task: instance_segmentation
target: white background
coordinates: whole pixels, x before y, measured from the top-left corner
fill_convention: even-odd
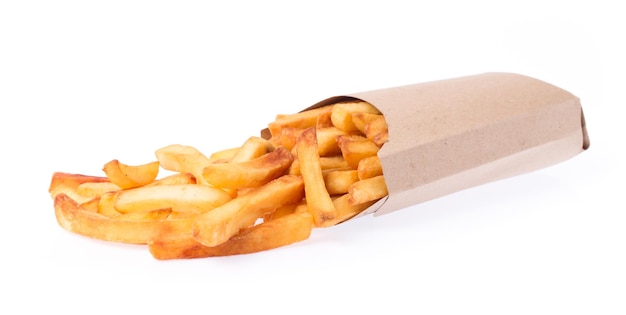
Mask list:
[[[626,314],[626,220],[624,196],[624,90],[625,86],[624,11],[608,1],[424,1],[418,2],[378,1],[318,1],[301,4],[285,1],[233,1],[225,5],[205,1],[4,1],[0,3],[0,67],[1,219],[0,314],[31,314],[36,310],[64,314],[140,314],[240,312],[307,313],[365,312],[391,314]],[[529,174],[478,187],[379,217],[364,217],[336,227],[314,231],[310,239],[291,246],[252,255],[195,260],[155,261],[145,247],[106,243],[71,234],[57,226],[47,189],[53,171],[100,175],[103,164],[115,158],[129,164],[153,161],[155,149],[174,143],[192,145],[207,153],[241,144],[280,113],[290,113],[334,95],[482,73],[491,71],[514,72],[532,76],[564,88],[581,98],[591,140],[591,149],[563,163]]]

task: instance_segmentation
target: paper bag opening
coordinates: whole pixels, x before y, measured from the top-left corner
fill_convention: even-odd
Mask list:
[[[542,81],[522,75],[509,73],[487,73],[476,75],[331,97],[315,104],[305,110],[356,99],[369,102],[382,112],[388,124],[389,139],[378,152],[381,161],[389,195],[361,213],[357,217],[369,214],[381,215],[453,193],[461,190],[543,168],[566,160],[587,149],[590,143],[580,101],[576,96],[560,88]]]

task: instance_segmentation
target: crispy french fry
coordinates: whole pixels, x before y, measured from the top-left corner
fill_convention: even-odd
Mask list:
[[[85,236],[97,239],[116,242],[135,244],[146,244],[153,234],[164,221],[159,219],[121,220],[90,211],[84,209],[74,200],[64,194],[60,194],[55,197],[54,201],[55,215],[60,226],[69,231]]]
[[[153,257],[160,260],[201,258],[255,253],[292,244],[309,238],[313,227],[313,222],[310,213],[306,212],[296,212],[253,226],[245,228],[222,244],[212,247],[205,246],[189,234],[183,234],[166,237],[158,237],[151,239],[148,245],[149,250]]]
[[[346,169],[350,168],[350,166],[346,160],[340,155],[336,156],[330,157],[320,157],[320,163],[322,170],[339,169]]]
[[[380,148],[371,140],[365,137],[357,135],[343,135],[337,137],[337,141],[341,150],[342,155],[345,160],[353,169],[357,169],[359,162],[363,159],[368,157],[377,155]]]
[[[165,209],[161,209],[153,210],[142,212],[133,212],[122,214],[116,217],[117,220],[129,220],[133,221],[142,220],[164,220],[168,218],[172,211],[169,207]]]
[[[359,204],[365,203],[370,201],[374,201],[386,196],[388,193],[386,184],[382,175],[358,181],[351,186],[349,190],[349,202],[354,205]]]
[[[359,130],[354,124],[352,120],[352,113],[346,108],[342,106],[335,105],[332,111],[331,119],[333,126],[346,132],[354,132]]]
[[[157,161],[145,164],[133,166],[122,163],[118,160],[114,159],[104,165],[103,170],[110,181],[114,184],[123,189],[138,187],[148,184],[154,181],[158,175],[159,171],[160,163]]]
[[[54,188],[50,192],[52,199],[61,194],[67,195],[68,196],[75,201],[80,204],[88,202],[98,197],[81,195],[77,191],[77,186],[72,187],[72,184],[64,184],[60,183],[60,184],[54,186]]]
[[[230,148],[214,152],[208,158],[210,162],[215,163],[225,163],[230,161],[237,153],[240,149],[242,147],[232,147],[234,148]]]
[[[76,189],[76,192],[81,195],[89,198],[98,197],[107,192],[115,191],[119,191],[121,188],[113,183],[111,182],[88,182],[80,184]]]
[[[380,147],[388,140],[388,128],[385,119],[382,115],[377,115],[364,126],[364,135],[375,143]]]
[[[302,176],[304,182],[305,196],[308,206],[316,226],[321,227],[325,227],[329,226],[329,222],[335,218],[336,214],[332,200],[327,190],[324,182],[318,149],[315,128],[309,128],[302,133],[298,139],[296,146],[298,153],[298,159]]]
[[[189,212],[199,214],[204,213],[217,207],[231,200],[231,195],[221,189],[205,185],[183,184],[181,185],[166,185],[146,186],[125,190],[118,192],[115,202],[115,208],[119,213],[140,212],[168,208],[178,212]]]
[[[250,188],[258,187],[280,176],[286,172],[293,160],[293,156],[289,151],[280,147],[275,150],[252,160],[246,162],[208,165],[203,169],[203,177],[206,182],[216,187],[233,189]]]
[[[52,177],[48,190],[53,200],[58,194],[65,194],[80,204],[93,203],[98,196],[94,192],[89,193],[86,189],[81,188],[79,192],[79,186],[89,183],[88,185],[94,184],[98,185],[102,184],[106,185],[110,184],[109,178],[98,176],[93,176],[78,174],[59,172],[55,172]]]
[[[369,103],[362,101],[353,101],[351,102],[347,102],[335,104],[332,110],[331,116],[331,120],[334,126],[346,132],[352,132],[360,130],[355,125],[352,118],[352,113],[357,113],[380,114],[380,113],[374,106]],[[365,129],[361,129],[362,132]]]
[[[108,178],[100,176],[93,176],[78,174],[59,172],[55,172],[52,176],[50,185],[49,186],[48,192],[52,193],[58,186],[63,185],[65,188],[62,189],[75,189],[81,184],[88,182],[109,182]]]
[[[303,203],[298,203],[288,204],[283,206],[276,209],[270,213],[266,214],[262,217],[264,222],[272,220],[295,212],[296,211],[304,209],[304,210],[308,211],[308,207],[305,202],[301,202]]]
[[[315,127],[317,123],[317,117],[333,110],[331,105],[322,107],[293,114],[287,114],[277,115],[275,121],[268,124],[268,128],[272,136],[276,136],[280,134],[282,129],[288,127],[296,128],[301,129],[306,129],[311,127]]]
[[[337,215],[332,225],[335,225],[345,221],[355,216],[371,206],[376,201],[370,201],[357,204],[352,204],[350,201],[350,194],[345,194],[333,199],[333,202],[337,211]]]
[[[358,173],[358,178],[362,180],[380,175],[383,175],[382,165],[380,159],[377,155],[367,157],[359,161],[357,169]]]
[[[202,258],[211,257],[210,253],[213,248],[211,247],[207,247],[196,241],[190,233],[172,236],[170,235],[161,237],[151,238],[148,242],[148,249],[151,255],[156,259],[161,260],[184,259]]]
[[[332,108],[327,108],[327,110],[323,111],[317,116],[316,125],[315,124],[316,129],[321,129],[325,128],[334,127],[332,121],[331,116],[332,112]]]
[[[269,140],[275,147],[281,146],[291,151],[294,147],[298,136],[302,133],[303,129],[290,127],[283,127],[280,131],[280,133]]]
[[[236,234],[242,229],[253,225],[257,219],[279,207],[293,203],[297,203],[301,201],[303,197],[303,179],[297,176],[285,175],[274,180],[240,197],[236,198],[225,204],[201,215],[196,218],[193,225],[193,235],[196,240],[206,246],[216,246],[225,242],[231,237]]]
[[[273,146],[269,141],[259,137],[249,137],[244,143],[235,154],[229,162],[232,163],[237,163],[249,161],[259,157],[269,152],[274,150]]]
[[[290,175],[300,176],[301,175],[300,164],[298,160],[299,159],[295,159],[290,166],[287,173]]]
[[[352,168],[341,155],[336,156],[326,157],[319,157],[321,169],[324,171],[327,170],[348,170]],[[299,159],[295,159],[289,169],[289,174],[294,175],[301,175]]]
[[[352,121],[357,129],[362,133],[365,134],[366,132],[366,126],[371,122],[376,119],[380,116],[379,114],[375,114],[363,112],[354,112],[356,113],[352,113]]]
[[[80,207],[88,211],[93,212],[98,212],[98,207],[100,200],[101,197],[96,197],[89,200],[85,202],[81,203],[80,202]]]
[[[334,127],[328,127],[319,129],[321,128],[316,129],[316,134],[318,146],[318,152],[320,156],[333,156],[341,154],[341,150],[337,143],[337,136],[344,135],[348,134],[346,132],[338,128]]]
[[[167,170],[183,173],[189,173],[193,175],[199,183],[203,183],[202,172],[207,165],[215,163],[194,147],[184,145],[174,144],[158,149],[155,153],[157,159],[162,167]]]
[[[192,174],[188,173],[176,173],[156,180],[149,184],[145,185],[146,186],[166,185],[189,184],[197,184],[196,178]]]
[[[343,108],[347,110],[351,113],[362,112],[362,113],[381,114],[381,113],[376,107],[369,103],[365,101],[357,100],[352,101],[347,101],[335,104],[335,107],[339,107]]]
[[[110,217],[114,217],[122,214],[115,209],[115,203],[117,195],[117,192],[107,192],[100,197],[98,201],[98,208],[97,212],[103,215]]]
[[[173,210],[168,217],[165,224],[160,225],[155,231],[149,241],[149,244],[152,240],[161,239],[171,239],[178,238],[182,236],[192,237],[192,227],[197,215],[188,216],[188,213],[178,213]]]
[[[348,193],[348,191],[351,185],[359,180],[357,170],[337,170],[328,172],[324,175],[324,179],[327,190],[330,195],[335,195],[344,194]]]

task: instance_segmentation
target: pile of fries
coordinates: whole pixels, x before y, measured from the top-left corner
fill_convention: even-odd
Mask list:
[[[128,165],[114,159],[103,166],[104,176],[95,176],[58,172],[53,174],[49,189],[59,225],[69,231],[100,240],[146,245],[154,258],[162,260],[222,256],[252,253],[289,245],[309,238],[313,228],[333,226],[355,216],[388,194],[377,152],[388,139],[387,125],[383,115],[369,103],[357,100],[336,103],[294,114],[278,115],[268,126],[268,135],[264,137],[251,136],[241,146],[205,155],[192,146],[174,144],[156,150],[156,160],[142,165]],[[159,177],[161,169],[169,171],[167,175]]]

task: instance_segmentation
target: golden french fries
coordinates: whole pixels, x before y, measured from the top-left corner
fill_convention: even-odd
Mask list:
[[[377,153],[388,139],[387,125],[381,112],[368,102],[353,100],[329,105],[293,114],[277,115],[260,137],[252,136],[239,146],[217,151],[207,155],[192,146],[176,144],[165,146],[155,151],[156,160],[142,165],[129,165],[113,159],[103,165],[104,177],[58,172],[53,174],[48,191],[53,199],[58,225],[69,231],[99,240],[146,245],[154,259],[181,259],[248,254],[288,245],[308,239],[313,229],[333,226],[356,216],[388,194],[381,163]],[[172,172],[159,178],[160,168]]]
[[[64,194],[58,194],[54,200],[54,205],[56,217],[59,225],[69,231],[82,235],[102,240],[134,244],[147,244],[148,240],[153,236],[155,231],[167,221],[162,217],[152,217],[148,216],[141,218],[120,219],[117,217],[111,217],[89,211],[82,207],[74,200]]]
[[[387,189],[383,175],[377,176],[355,182],[350,187],[348,193],[350,197],[349,200],[350,204],[360,204],[380,199],[388,194]]]
[[[284,175],[225,204],[211,211],[209,211],[197,217],[192,228],[192,232],[195,239],[206,246],[216,246],[223,243],[236,234],[242,229],[253,225],[257,219],[272,211],[285,205],[297,203],[301,201],[303,197],[304,184],[301,177],[290,175]]]
[[[121,189],[120,187],[111,182],[87,182],[81,184],[76,187],[76,192],[81,195],[90,198],[94,198],[108,192],[117,191]]]
[[[148,184],[154,181],[158,175],[160,163],[157,161],[141,165],[132,166],[122,163],[116,159],[104,164],[103,170],[110,181],[117,186],[123,189],[138,187]]]
[[[306,211],[297,211],[263,223],[245,228],[222,244],[212,247],[206,246],[197,241],[191,234],[181,234],[151,239],[148,245],[149,250],[153,257],[160,260],[173,259],[204,258],[204,257],[225,256],[253,253],[280,247],[308,239],[313,227],[312,215]]]
[[[59,186],[64,186],[70,189],[75,189],[78,185],[89,182],[93,183],[98,182],[111,182],[107,177],[97,176],[91,176],[87,175],[66,173],[61,172],[57,172],[53,174],[49,188],[49,192],[54,196],[53,191]]]
[[[334,126],[338,128],[347,132],[353,132],[359,130],[359,129],[355,124],[352,117],[353,114],[381,114],[375,107],[368,103],[363,101],[355,101],[351,102],[344,102],[333,105],[331,116],[331,120]],[[364,130],[364,125],[360,131],[363,132]]]
[[[94,199],[97,201],[97,212],[105,216],[114,217],[122,214],[115,207],[117,192],[107,192],[102,195],[98,198]]]
[[[139,212],[167,208],[171,209],[178,212],[189,212],[200,214],[207,212],[231,200],[231,195],[221,189],[206,185],[188,184],[159,185],[139,187],[118,192],[115,201],[114,206],[117,211],[121,213]]]
[[[337,216],[333,223],[337,224],[349,219],[357,215],[374,204],[375,201],[370,201],[361,203],[357,203],[351,202],[351,196],[348,194],[343,194],[334,199],[333,203],[338,211],[337,212]]]
[[[259,157],[275,149],[271,143],[267,140],[262,138],[253,136],[246,140],[242,146],[236,150],[235,154],[230,159],[229,163],[236,163],[250,161]]]
[[[330,195],[338,195],[348,193],[349,189],[351,185],[359,180],[358,171],[356,170],[334,170],[324,173],[324,182],[327,190]]]
[[[358,163],[357,170],[358,177],[360,180],[381,175],[383,175],[383,172],[381,162],[378,156],[377,155],[371,156],[363,159]]]
[[[203,169],[202,176],[207,183],[215,187],[232,189],[251,188],[259,187],[284,173],[289,167],[293,160],[292,154],[284,148],[280,147],[273,151],[251,160],[237,163],[217,163],[208,165]]]
[[[272,135],[278,135],[283,128],[290,128],[306,129],[310,127],[314,127],[317,125],[318,117],[325,115],[332,111],[332,107],[322,107],[302,112],[294,114],[281,114],[277,115],[275,121],[269,123],[268,128]]]
[[[161,167],[167,170],[183,173],[189,173],[193,175],[199,183],[203,183],[202,172],[205,167],[213,163],[214,162],[192,146],[174,144],[158,149],[155,154]]]
[[[328,222],[335,219],[336,215],[336,210],[326,187],[321,166],[316,137],[316,128],[307,128],[299,137],[296,144],[298,158],[300,165],[300,171],[304,184],[305,196],[309,210],[313,217],[314,222],[316,226],[329,226]]]
[[[342,156],[351,168],[357,169],[359,163],[362,159],[377,155],[379,148],[376,143],[366,137],[358,135],[342,135],[337,137],[337,141],[341,151]]]

